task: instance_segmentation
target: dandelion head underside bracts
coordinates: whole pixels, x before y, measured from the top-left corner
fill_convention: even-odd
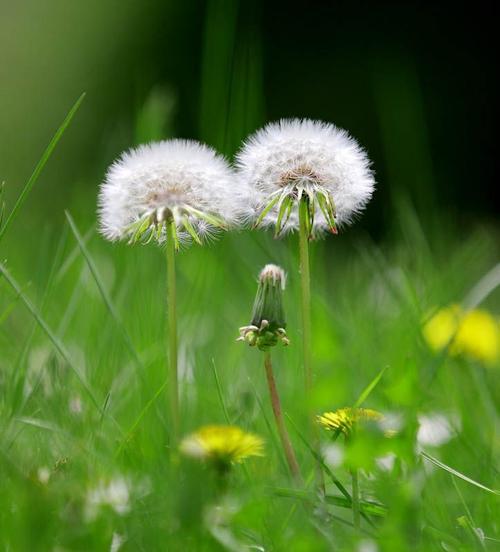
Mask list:
[[[375,181],[366,152],[346,131],[320,121],[293,119],[269,124],[249,138],[237,156],[237,166],[240,179],[251,188],[256,224],[274,227],[277,235],[298,229],[299,225],[298,209],[302,199],[307,205],[308,232],[310,237],[321,235],[325,231],[337,232],[337,226],[347,225],[363,210],[373,193]]]
[[[235,225],[245,216],[245,206],[248,202],[238,181],[225,159],[210,148],[195,141],[174,139],[140,146],[124,153],[109,169],[99,194],[100,229],[103,235],[112,241],[125,239],[130,243],[155,241],[162,243],[166,240],[168,223],[172,225],[172,235],[177,249],[181,242],[190,240],[200,243],[213,235],[215,231]]]

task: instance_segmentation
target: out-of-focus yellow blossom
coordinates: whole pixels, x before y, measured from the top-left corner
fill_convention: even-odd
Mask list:
[[[423,334],[430,347],[438,352],[448,346],[449,353],[454,356],[463,354],[489,364],[496,362],[500,357],[500,326],[498,320],[485,310],[477,309],[466,311],[457,305],[452,305],[437,312],[423,327]]]
[[[180,451],[186,455],[205,460],[212,461],[217,464],[227,464],[238,463],[250,456],[263,456],[263,440],[256,435],[245,432],[237,426],[214,425],[204,426],[194,433],[184,438],[180,446]]]
[[[339,431],[347,437],[351,434],[354,427],[361,422],[370,422],[368,421],[378,422],[382,420],[383,416],[380,412],[370,409],[345,407],[332,412],[326,412],[317,417],[317,422],[327,430],[332,431]]]

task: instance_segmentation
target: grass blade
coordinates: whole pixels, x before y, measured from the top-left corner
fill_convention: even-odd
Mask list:
[[[80,106],[85,96],[84,92],[78,99],[66,116],[64,120],[54,135],[39,161],[30,177],[26,183],[13,208],[6,220],[4,225],[0,229],[0,241],[1,241],[10,225],[25,201],[33,186],[36,182],[52,153]]]
[[[220,401],[226,422],[229,426],[231,423],[227,408],[225,402],[220,381],[214,359],[212,357],[212,366],[217,389],[218,396]]]
[[[422,451],[421,454],[424,458],[432,463],[438,467],[459,478],[483,490],[493,494],[500,497],[500,491],[492,489],[472,479],[458,471],[443,463],[434,457],[430,455],[424,451]]]
[[[121,332],[126,346],[133,357],[138,367],[142,369],[143,365],[129,335],[122,322],[115,308],[99,274],[96,266],[86,246],[84,239],[79,232],[73,219],[68,211],[65,211],[66,217],[77,242],[81,252],[94,279],[103,300],[108,310]],[[142,376],[142,370],[138,373]]]
[[[50,340],[60,355],[74,373],[87,393],[93,403],[101,414],[102,412],[101,407],[84,376],[80,371],[78,367],[74,364],[65,348],[58,338],[54,333],[22,290],[20,286],[10,274],[4,265],[0,262],[0,272],[19,297],[38,324]]]
[[[326,464],[320,454],[317,453],[304,436],[300,431],[297,426],[290,417],[291,416],[286,415],[296,432],[299,437],[322,468],[327,474],[330,478],[334,484],[349,502],[351,509],[352,507],[352,500],[351,496],[349,492],[344,486],[337,478]],[[363,512],[361,512],[362,517],[372,526],[374,525],[371,519]]]
[[[355,403],[354,408],[360,407],[365,401],[380,381],[384,374],[388,366],[384,366],[380,371],[375,377],[363,391]]]

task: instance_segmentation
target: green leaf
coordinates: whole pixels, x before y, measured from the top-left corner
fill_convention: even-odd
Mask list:
[[[66,116],[60,127],[57,130],[43,154],[30,177],[26,183],[17,200],[5,223],[0,230],[0,241],[1,241],[9,227],[12,223],[19,210],[24,203],[33,186],[37,180],[59,141],[79,108],[85,96],[84,92],[78,99]]]

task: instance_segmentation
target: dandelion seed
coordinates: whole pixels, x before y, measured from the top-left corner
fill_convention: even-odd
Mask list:
[[[383,419],[383,415],[381,413],[371,409],[345,407],[332,412],[326,412],[317,417],[317,422],[325,429],[329,431],[337,431],[343,434],[347,437],[350,437],[357,425],[369,422],[379,422]]]
[[[263,440],[256,435],[244,431],[237,426],[211,425],[209,426],[204,426],[194,433],[184,438],[180,445],[181,452],[187,456],[212,462],[218,467],[228,468],[232,464],[241,462],[247,458],[253,456],[263,456]]]
[[[126,239],[131,243],[156,241],[163,244],[167,238],[167,225],[172,223],[174,227],[173,237],[177,250],[182,242],[194,241],[198,243],[213,236],[215,232],[237,222],[245,211],[242,188],[235,179],[232,171],[225,159],[209,147],[194,141],[180,140],[169,140],[141,146],[124,153],[109,169],[99,194],[100,216],[100,228],[103,235],[112,241]]]
[[[308,236],[317,236],[328,230],[336,233],[337,227],[350,223],[356,215],[362,211],[372,195],[375,183],[368,158],[365,152],[347,132],[333,125],[319,121],[292,119],[270,124],[250,137],[237,156],[237,165],[240,177],[254,192],[254,204],[258,224],[275,227],[277,234],[299,229],[299,205],[302,199],[307,203]]]
[[[449,354],[454,356],[463,355],[476,359],[487,364],[494,364],[500,357],[500,323],[489,312],[479,309],[465,311],[458,305],[452,305],[439,311],[423,326],[423,335],[432,350],[439,351],[448,347]]]

